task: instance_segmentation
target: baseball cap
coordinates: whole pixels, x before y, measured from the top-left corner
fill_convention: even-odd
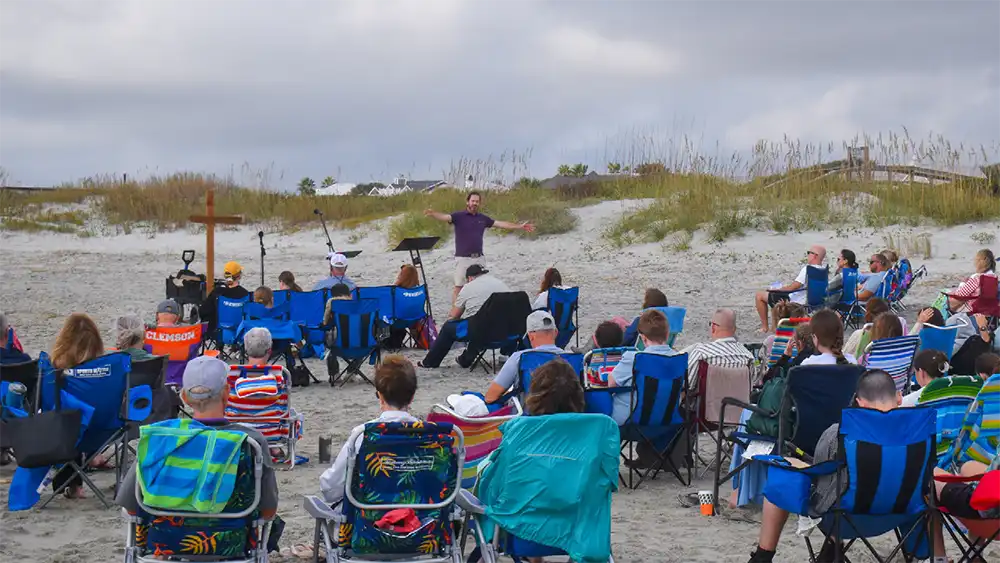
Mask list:
[[[234,278],[238,276],[242,273],[242,266],[238,262],[234,261],[230,261],[225,264],[224,268],[224,272],[226,277]]]
[[[206,356],[199,356],[188,362],[183,373],[182,382],[182,389],[191,399],[206,399],[218,396],[227,391],[228,383],[227,379],[228,365],[223,361],[217,358]],[[196,388],[203,388],[208,389],[195,392],[191,391]]]
[[[172,299],[167,299],[160,302],[157,307],[156,312],[158,314],[163,313],[167,313],[177,315],[182,315],[180,307],[178,303]]]
[[[479,417],[488,415],[489,413],[487,406],[483,400],[476,395],[468,394],[452,394],[447,397],[447,402],[455,412],[462,416],[469,417]]]
[[[478,264],[473,264],[467,268],[466,273],[466,277],[473,277],[485,274],[489,272],[489,270],[485,269],[482,265]]]
[[[340,253],[332,253],[329,257],[331,266],[333,267],[342,268],[347,267],[347,257]]]
[[[547,311],[542,310],[538,310],[531,313],[526,320],[526,332],[539,332],[543,331],[556,330],[556,327],[554,319]]]

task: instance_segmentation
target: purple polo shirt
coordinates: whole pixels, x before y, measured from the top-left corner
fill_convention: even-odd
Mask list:
[[[464,210],[450,214],[451,220],[455,230],[455,255],[459,257],[471,257],[483,254],[483,238],[485,230],[495,224],[493,219],[481,213],[473,214]]]

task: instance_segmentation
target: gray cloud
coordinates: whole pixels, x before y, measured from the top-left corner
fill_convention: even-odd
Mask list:
[[[779,139],[785,134],[811,142],[841,141],[861,133],[908,129],[922,136],[932,129],[954,140],[983,145],[995,141],[1000,127],[1000,51],[994,34],[1000,11],[996,2],[460,2],[180,2],[11,0],[0,3],[0,163],[24,183],[54,183],[95,173],[194,170],[224,173],[246,161],[253,167],[274,167],[287,186],[303,175],[320,176],[335,172],[344,180],[384,179],[400,171],[435,176],[461,156],[478,159],[512,150],[531,151],[531,173],[545,177],[561,162],[585,160],[595,168],[641,145],[664,147],[687,134],[710,150],[746,150],[759,138]]]

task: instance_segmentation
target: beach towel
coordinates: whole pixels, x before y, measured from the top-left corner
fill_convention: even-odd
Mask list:
[[[137,480],[141,489],[144,503],[151,507],[175,511],[189,511],[207,514],[221,513],[233,493],[242,446],[247,437],[245,432],[218,430],[191,419],[175,419],[141,427],[137,455]]]
[[[264,375],[257,377],[246,377],[238,379],[234,385],[234,392],[239,398],[260,397],[273,397],[276,402],[279,390],[277,378],[273,375]]]

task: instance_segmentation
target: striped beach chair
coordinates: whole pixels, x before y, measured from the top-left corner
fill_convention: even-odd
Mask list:
[[[974,460],[988,465],[997,454],[1000,443],[1000,374],[995,374],[988,378],[979,392],[975,401],[967,413],[960,433],[945,458],[939,462],[939,466],[956,473],[963,463]]]
[[[937,435],[936,444],[938,460],[942,461],[950,450],[952,443],[960,434],[967,413],[974,402],[983,384],[983,380],[976,376],[953,376],[934,379],[927,386],[922,389],[917,402],[917,406],[927,406],[935,409],[937,418]]]
[[[898,337],[881,339],[871,343],[865,365],[869,369],[875,369],[884,370],[892,376],[898,390],[905,393],[909,383],[910,369],[920,341],[919,336],[902,336]]]
[[[288,385],[289,380],[282,366],[278,365],[260,366],[232,365],[228,374],[229,394],[225,417],[232,422],[239,422],[255,428],[266,438],[271,448],[273,462],[285,464],[290,468],[306,460],[296,455],[296,442],[302,435],[303,418],[291,408]]]
[[[620,361],[624,353],[628,351],[634,351],[636,348],[628,347],[615,347],[611,348],[598,348],[587,352],[584,357],[584,379],[583,383],[585,387],[607,387],[608,383],[608,377]]]
[[[464,417],[446,405],[435,404],[426,418],[427,422],[452,424],[464,433],[466,453],[462,470],[462,488],[473,491],[478,478],[478,464],[499,446],[502,436],[499,427],[505,422],[522,414],[520,403],[515,397],[509,404],[485,417]]]

